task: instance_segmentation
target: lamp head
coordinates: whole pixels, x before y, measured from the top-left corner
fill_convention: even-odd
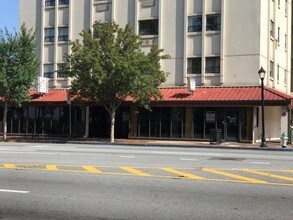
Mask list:
[[[266,72],[263,68],[262,66],[258,72],[259,76],[260,79],[264,79],[265,77]]]

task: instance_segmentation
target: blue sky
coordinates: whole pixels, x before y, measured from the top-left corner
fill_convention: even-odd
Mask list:
[[[16,30],[18,30],[18,1],[20,0],[0,0],[0,29],[2,29],[6,26],[9,31],[9,32],[13,32],[15,27]]]

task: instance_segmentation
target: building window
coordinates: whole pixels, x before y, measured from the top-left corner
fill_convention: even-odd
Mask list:
[[[188,32],[201,32],[202,30],[202,16],[200,15],[196,16],[192,16],[188,17]]]
[[[278,0],[278,7],[279,9],[281,4],[280,0]]]
[[[280,27],[278,27],[277,40],[279,45],[280,41]]]
[[[274,21],[271,20],[270,23],[270,36],[274,38],[275,36],[275,29],[274,31],[275,28]]]
[[[210,15],[207,15],[206,18],[206,30],[209,31],[216,31],[221,30],[221,14],[214,14]]]
[[[206,65],[205,72],[208,73],[220,73],[220,57],[207,57],[206,60]]]
[[[270,61],[270,78],[273,78],[274,76],[274,62],[272,61]]]
[[[59,27],[58,30],[58,41],[68,41],[68,27]]]
[[[151,20],[143,20],[139,21],[139,31],[141,35],[158,35],[158,19],[153,19]]]
[[[188,63],[187,72],[189,74],[201,74],[201,58],[188,58],[187,63]]]
[[[44,77],[50,78],[54,78],[54,64],[44,64]]]
[[[59,0],[59,5],[69,5],[69,0]]]
[[[287,0],[285,2],[285,15],[287,18],[288,12],[288,4]]]
[[[58,63],[57,66],[57,71],[58,69],[57,73],[57,77],[60,78],[66,78],[67,77],[66,74],[59,72],[58,72],[64,63]]]
[[[45,6],[55,6],[55,0],[45,0]]]
[[[44,41],[47,42],[54,42],[55,37],[54,36],[55,29],[53,28],[46,28],[45,27],[44,32],[45,37],[44,35]]]

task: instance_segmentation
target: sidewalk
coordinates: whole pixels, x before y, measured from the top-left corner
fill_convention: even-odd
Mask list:
[[[210,142],[199,141],[185,140],[165,140],[143,139],[115,139],[115,143],[110,143],[108,139],[91,138],[57,137],[40,137],[40,140],[36,137],[33,138],[29,136],[25,139],[25,136],[8,136],[7,142],[22,142],[45,143],[52,143],[85,144],[122,145],[147,146],[157,146],[180,147],[184,147],[189,148],[187,147],[200,148],[211,148],[234,149],[241,149],[264,150],[293,151],[293,146],[289,145],[285,148],[281,147],[280,143],[276,142],[267,142],[268,148],[260,148],[260,143],[253,144],[251,143],[226,142],[219,144],[210,144]]]

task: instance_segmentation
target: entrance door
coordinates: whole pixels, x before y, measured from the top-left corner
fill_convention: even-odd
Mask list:
[[[239,140],[239,112],[235,110],[230,110],[225,112],[225,140],[228,141],[233,141],[238,142]]]
[[[92,107],[90,110],[90,114],[89,133],[89,137],[109,138],[110,134],[110,118],[108,113],[104,107]]]

